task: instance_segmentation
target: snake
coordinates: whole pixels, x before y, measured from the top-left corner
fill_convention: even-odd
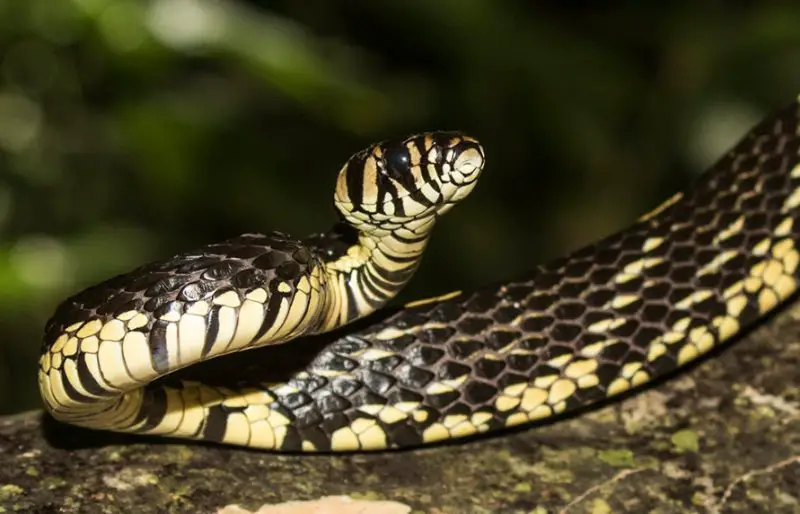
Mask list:
[[[476,139],[459,132],[432,132],[375,144],[351,156],[338,173],[333,197],[340,218],[329,231],[297,239],[280,232],[245,234],[137,268],[78,293],[61,303],[46,325],[38,367],[38,385],[46,410],[57,420],[89,428],[290,452],[354,452],[417,447],[542,423],[638,390],[693,363],[786,303],[798,289],[800,251],[800,98],[764,118],[688,187],[621,230],[546,264],[537,264],[517,278],[396,306],[389,303],[414,275],[438,218],[470,194],[485,166],[484,149]]]

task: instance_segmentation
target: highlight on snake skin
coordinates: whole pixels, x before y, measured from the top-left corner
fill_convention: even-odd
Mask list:
[[[39,385],[47,409],[58,419],[93,428],[178,437],[284,451],[358,451],[411,447],[480,434],[544,420],[634,389],[701,357],[775,309],[797,290],[800,232],[800,104],[794,102],[764,119],[683,193],[679,193],[625,229],[554,262],[533,268],[525,276],[478,289],[415,302],[358,330],[345,329],[281,381],[233,376],[224,384],[165,377],[186,366],[250,348],[284,343],[280,349],[291,348],[296,337],[330,331],[376,310],[392,298],[414,274],[437,218],[470,193],[483,169],[484,153],[477,141],[457,133],[431,133],[376,145],[354,155],[340,171],[334,199],[343,221],[328,232],[298,241],[282,234],[245,235],[143,267],[93,287],[65,301],[48,324],[40,358]],[[492,175],[501,181],[502,169]]]

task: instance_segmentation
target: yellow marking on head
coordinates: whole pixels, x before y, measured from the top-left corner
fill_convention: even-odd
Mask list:
[[[63,359],[63,354],[61,353],[53,353],[52,356],[51,361],[51,365],[53,368],[60,369]]]

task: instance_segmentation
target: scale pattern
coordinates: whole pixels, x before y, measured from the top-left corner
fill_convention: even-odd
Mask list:
[[[106,428],[188,437],[261,448],[295,451],[348,451],[406,447],[463,437],[540,420],[600,401],[644,384],[702,356],[776,308],[797,290],[800,231],[800,140],[797,103],[793,103],[762,122],[683,194],[678,194],[628,228],[564,258],[532,270],[524,279],[410,304],[393,315],[356,330],[240,353],[166,377],[136,391],[128,420]]]

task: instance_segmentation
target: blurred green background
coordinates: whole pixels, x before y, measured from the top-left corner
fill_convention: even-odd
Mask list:
[[[280,229],[298,236],[325,229],[335,218],[331,202],[336,172],[350,154],[376,140],[428,129],[462,129],[478,137],[486,147],[488,167],[474,195],[442,221],[421,270],[401,301],[503,279],[619,228],[690,181],[768,111],[791,101],[800,90],[800,7],[757,2],[617,2],[611,5],[513,0],[278,2],[195,0],[0,0],[0,414],[36,407],[35,367],[43,324],[59,300],[78,289],[146,261],[246,231]]]

